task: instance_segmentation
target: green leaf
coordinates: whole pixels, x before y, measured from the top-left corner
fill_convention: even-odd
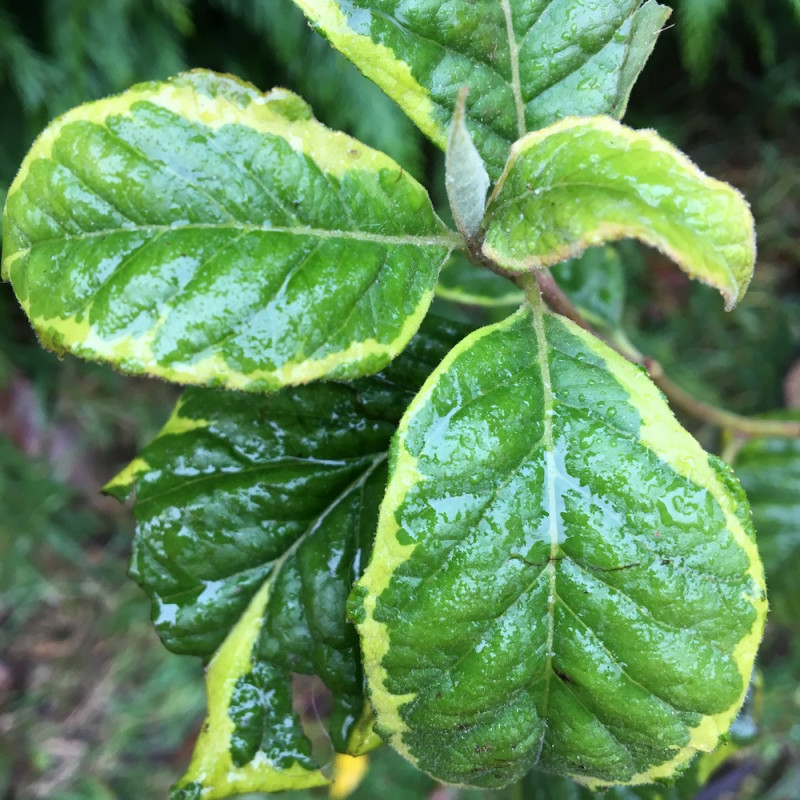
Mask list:
[[[571,777],[589,786],[646,783],[673,775],[699,750],[712,751],[735,717],[745,695],[766,612],[763,572],[754,541],[746,498],[725,464],[706,454],[676,420],[646,374],[566,319],[525,308],[502,322],[476,331],[452,350],[422,388],[401,422],[390,453],[390,477],[370,564],[351,594],[348,608],[359,630],[377,732],[420,768],[445,781],[491,787],[506,785],[534,767]]]
[[[552,274],[558,284],[585,318],[595,327],[613,331],[620,326],[625,299],[625,277],[621,260],[615,248],[607,246],[588,249],[582,256],[561,262],[552,268]]]
[[[151,598],[154,624],[165,644],[173,651],[210,658],[206,675],[209,711],[190,766],[175,796],[214,798],[245,791],[272,791],[318,785],[327,781],[313,758],[311,746],[292,707],[291,673],[318,675],[333,694],[329,736],[337,752],[364,750],[370,735],[362,719],[365,713],[357,635],[345,618],[345,600],[369,553],[385,484],[388,443],[402,412],[430,371],[464,331],[450,324],[430,319],[407,351],[382,374],[350,384],[323,383],[312,387],[287,388],[269,397],[201,389],[187,389],[163,431],[106,490],[122,498],[135,491],[138,525],[130,573]]]
[[[550,124],[568,115],[612,114],[621,118],[632,86],[653,46],[658,32],[671,11],[652,0],[614,0],[610,2],[577,4],[572,0],[460,0],[446,7],[423,0],[402,3],[392,0],[294,0],[325,37],[395,100],[433,142],[444,149],[459,90],[468,86],[467,125],[492,178],[500,174],[511,143],[527,132]]]
[[[737,475],[747,493],[753,511],[753,522],[757,535],[770,589],[771,610],[776,618],[784,624],[796,627],[800,611],[800,596],[797,590],[797,577],[800,572],[800,439],[752,438],[744,445],[737,455],[733,465]],[[794,411],[770,416],[778,418],[800,420],[800,413]]]
[[[571,118],[527,136],[514,144],[505,170],[490,199],[484,224],[486,231],[483,253],[507,270],[521,272],[554,264],[583,251],[586,247],[626,238],[636,238],[668,254],[687,274],[720,290],[729,310],[743,297],[752,276],[755,257],[754,222],[746,201],[735,189],[703,174],[686,157],[652,131],[635,131],[605,117],[586,119]]]
[[[250,0],[215,0],[215,4],[223,8],[264,43],[264,53],[249,53],[245,56],[253,68],[268,69],[273,58],[284,69],[287,82],[311,104],[320,120],[331,127],[348,132],[363,142],[389,155],[419,179],[425,174],[422,138],[418,130],[399,107],[311,28],[302,12],[289,0],[254,3]],[[247,74],[239,48],[228,47],[224,71]]]
[[[730,9],[730,0],[679,0],[676,4],[680,38],[682,60],[691,77],[694,84],[701,85],[708,79],[715,55],[719,50],[718,33],[721,20]]]
[[[486,269],[475,267],[462,252],[454,252],[440,273],[440,279],[436,289],[436,294],[444,299],[463,304],[491,308],[511,307],[518,306],[524,301],[524,293],[509,280]]]
[[[730,738],[725,737],[714,751],[702,754],[676,778],[647,785],[604,787],[595,792],[568,778],[532,770],[520,781],[524,796],[542,800],[696,800],[704,786],[708,786],[709,796],[716,797],[723,787],[713,786],[713,777],[727,761],[735,757],[742,750],[743,744],[735,742],[734,730],[740,725],[751,731],[755,725],[751,716],[753,700],[752,690],[749,690],[743,706],[732,727]]]
[[[265,95],[235,79],[197,70],[163,83],[142,84],[119,96],[81,106],[56,120],[35,142],[9,192],[5,213],[4,271],[46,347],[117,365],[122,371],[159,376],[177,382],[264,392],[324,377],[351,378],[381,370],[409,341],[430,304],[438,271],[457,238],[437,218],[424,189],[389,158],[317,123],[302,99],[280,88]]]
[[[655,2],[647,0],[633,19],[629,42],[629,50],[621,71],[620,80],[620,88],[622,100],[619,112],[613,115],[620,118],[624,115],[633,87],[655,47],[657,39],[667,20],[671,14],[672,10]]]

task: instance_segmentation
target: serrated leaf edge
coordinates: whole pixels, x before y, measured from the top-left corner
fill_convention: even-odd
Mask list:
[[[76,107],[58,118],[36,139],[10,189],[5,206],[23,184],[34,161],[49,158],[63,128],[73,122],[86,121],[102,124],[109,116],[128,116],[137,103],[147,102],[213,129],[237,123],[260,132],[283,137],[292,147],[310,157],[324,172],[336,176],[360,167],[374,171],[386,168],[402,176],[403,170],[385,154],[365,146],[345,134],[330,130],[311,117],[292,120],[281,111],[287,101],[308,107],[302,99],[285,89],[275,89],[265,94],[244,81],[199,70],[181,74],[167,82],[139,84],[124,93]],[[148,373],[178,383],[198,385],[219,385],[225,375],[224,388],[254,392],[272,391],[287,385],[299,385],[325,377],[343,379],[359,377],[365,368],[375,373],[400,353],[418,328],[434,296],[435,281],[406,319],[396,337],[387,343],[372,339],[352,342],[348,347],[319,359],[301,358],[284,364],[275,370],[262,369],[247,373],[236,372],[219,353],[198,360],[160,366],[152,356],[162,317],[142,336],[104,339],[93,328],[86,310],[81,322],[72,317],[31,317],[28,296],[22,284],[15,286],[20,303],[39,333],[43,346],[61,354],[65,349],[90,360],[112,363],[122,371],[134,374]],[[266,231],[402,245],[441,247],[444,252],[437,274],[455,246],[463,246],[462,238],[440,223],[440,233],[429,236],[386,236],[369,232],[320,230],[309,228],[261,228]],[[248,104],[238,103],[220,93],[213,97],[202,93],[197,86],[210,77],[245,95]],[[11,251],[7,241],[2,266],[3,279],[11,279],[13,265],[27,254],[25,246]],[[121,232],[137,231],[182,230],[190,226],[151,226],[120,227]],[[62,239],[109,235],[107,230]],[[228,223],[193,226],[217,228],[226,227]]]
[[[157,365],[147,366],[147,373],[181,384],[212,386],[219,384],[222,375],[226,376],[224,385],[226,389],[254,392],[270,392],[288,385],[299,385],[323,378],[346,379],[362,376],[358,366],[379,358],[383,363],[371,370],[377,372],[402,351],[419,327],[434,296],[435,286],[423,294],[417,306],[406,318],[397,336],[386,344],[373,338],[354,342],[344,349],[327,355],[320,359],[302,359],[285,363],[275,370],[259,369],[247,373],[234,371],[221,355],[213,354],[197,361],[177,362],[163,367]],[[158,323],[142,337],[123,337],[107,340],[99,336],[86,318],[81,323],[74,319],[57,317],[52,319],[30,318],[39,331],[44,345],[57,352],[65,350],[62,341],[70,344],[70,352],[89,360],[110,363],[124,373],[143,374],[144,366],[152,361],[153,343],[158,330]],[[51,339],[53,332],[64,338],[58,342]],[[44,334],[45,326],[50,328],[49,334]],[[445,264],[449,251],[441,263]]]
[[[767,609],[765,576],[755,540],[749,536],[736,513],[734,502],[711,465],[708,455],[690,434],[685,431],[671,412],[667,416],[657,410],[666,406],[666,399],[641,368],[623,359],[597,338],[565,318],[560,317],[561,324],[601,356],[608,371],[628,393],[632,405],[639,411],[641,419],[640,435],[641,443],[666,463],[679,475],[708,490],[724,513],[727,526],[749,562],[747,573],[757,591],[746,597],[757,613],[750,631],[742,638],[734,649],[732,657],[742,677],[742,690],[740,695],[728,708],[713,715],[704,715],[699,725],[691,729],[690,741],[670,760],[634,776],[628,783],[633,786],[671,777],[698,752],[711,752],[716,748],[720,738],[730,727],[745,699],[756,654],[763,634]],[[571,775],[573,779],[594,789],[604,784],[599,781],[588,781],[580,775]],[[664,431],[664,422],[672,423],[672,431]]]

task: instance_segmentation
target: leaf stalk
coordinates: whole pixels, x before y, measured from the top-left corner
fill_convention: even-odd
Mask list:
[[[547,269],[541,269],[532,274],[518,277],[515,282],[525,293],[530,303],[532,286],[550,308],[604,341],[625,358],[645,368],[651,379],[664,394],[673,406],[698,419],[742,437],[800,438],[800,422],[788,420],[771,420],[749,417],[732,412],[696,398],[672,380],[658,361],[640,352],[620,330],[612,336],[602,336],[591,326],[560,287]]]

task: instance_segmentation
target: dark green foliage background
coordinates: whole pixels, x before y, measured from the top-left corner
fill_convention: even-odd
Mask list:
[[[168,414],[178,392],[160,383],[129,379],[71,358],[62,362],[40,350],[7,285],[0,286],[0,799],[48,797],[75,799],[160,797],[184,768],[202,715],[203,695],[200,663],[167,655],[150,627],[147,600],[124,576],[133,528],[129,512],[98,496],[99,487],[152,436]],[[628,122],[653,127],[689,153],[703,169],[740,187],[751,201],[758,225],[760,256],[753,286],[736,313],[725,314],[716,292],[689,283],[670,263],[649,250],[622,245],[627,300],[622,316],[624,328],[641,350],[656,356],[679,383],[702,398],[748,414],[800,403],[799,390],[786,392],[784,380],[800,354],[800,23],[796,0],[674,0],[677,11],[632,97]],[[189,66],[236,73],[264,88],[282,84],[304,95],[322,121],[388,153],[429,186],[439,205],[443,200],[441,155],[423,139],[396,106],[307,27],[300,12],[287,0],[15,0],[0,4],[0,202],[32,140],[52,117],[79,103],[123,90],[137,81],[165,77]],[[721,787],[730,783],[735,799],[794,800],[800,795],[800,648],[792,642],[793,630],[785,619],[770,623],[761,657],[763,684],[754,707],[761,735],[706,791],[704,798],[721,797]],[[443,790],[384,750],[354,797],[421,798]],[[566,797],[563,786],[544,787],[529,780],[517,797]],[[722,450],[717,430],[685,420],[708,449]],[[482,312],[438,302],[438,311],[479,324]],[[447,789],[447,798],[487,796]]]

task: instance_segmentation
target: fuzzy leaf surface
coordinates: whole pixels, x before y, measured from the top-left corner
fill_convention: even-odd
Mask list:
[[[476,331],[451,351],[411,404],[392,443],[389,481],[371,561],[351,595],[348,608],[359,629],[377,732],[413,763],[443,781],[489,787],[507,785],[534,767],[567,776],[590,786],[646,783],[673,775],[699,751],[712,751],[735,717],[745,695],[766,612],[764,581],[744,494],[725,464],[705,453],[679,425],[647,375],[564,318],[525,308],[502,322]]]
[[[337,752],[359,751],[368,732],[361,723],[365,713],[357,634],[345,617],[345,601],[353,581],[360,575],[372,544],[385,483],[387,447],[401,414],[422,382],[463,331],[449,323],[431,320],[410,346],[384,373],[349,384],[322,383],[313,387],[288,388],[268,397],[195,388],[186,391],[162,432],[106,490],[122,498],[135,490],[137,530],[130,573],[151,598],[155,629],[171,650],[210,659],[206,676],[209,712],[188,772],[176,791],[176,798],[213,798],[246,791],[275,791],[325,783],[292,704],[291,674],[317,675],[333,695],[329,734]]]
[[[795,627],[800,616],[800,598],[797,591],[797,576],[800,571],[800,441],[796,439],[754,438],[748,441],[738,453],[734,463],[736,473],[748,495],[753,513],[753,521],[770,588],[771,610],[782,623]],[[782,413],[781,418],[799,420],[800,414],[795,411]]]
[[[632,86],[650,54],[670,10],[651,0],[608,0],[577,3],[572,0],[454,0],[445,4],[424,0],[295,0],[318,30],[357,67],[395,100],[433,142],[444,149],[459,89],[469,87],[465,121],[492,178],[498,178],[512,142],[530,130],[541,128],[569,115],[623,115]]]
[[[742,298],[750,282],[755,260],[754,222],[746,201],[733,187],[706,176],[679,151],[651,131],[634,131],[606,117],[582,119],[572,117],[517,141],[487,208],[483,253],[507,270],[523,272],[553,264],[582,252],[589,246],[633,237],[657,248],[672,258],[689,276],[719,289],[729,310]]]
[[[35,142],[9,192],[5,208],[3,269],[44,344],[52,349],[110,363],[127,372],[152,375],[179,382],[264,392],[325,377],[350,378],[379,371],[410,341],[429,305],[438,272],[454,241],[437,217],[423,188],[389,158],[319,124],[301,98],[281,89],[265,94],[233,78],[196,70],[163,83],[142,84],[119,96],[84,105],[55,120]]]
[[[445,183],[448,201],[459,231],[467,240],[471,240],[479,231],[485,212],[487,195],[490,185],[490,179],[482,159],[465,124],[465,94],[462,90],[457,103],[447,144],[445,163],[446,168]]]

